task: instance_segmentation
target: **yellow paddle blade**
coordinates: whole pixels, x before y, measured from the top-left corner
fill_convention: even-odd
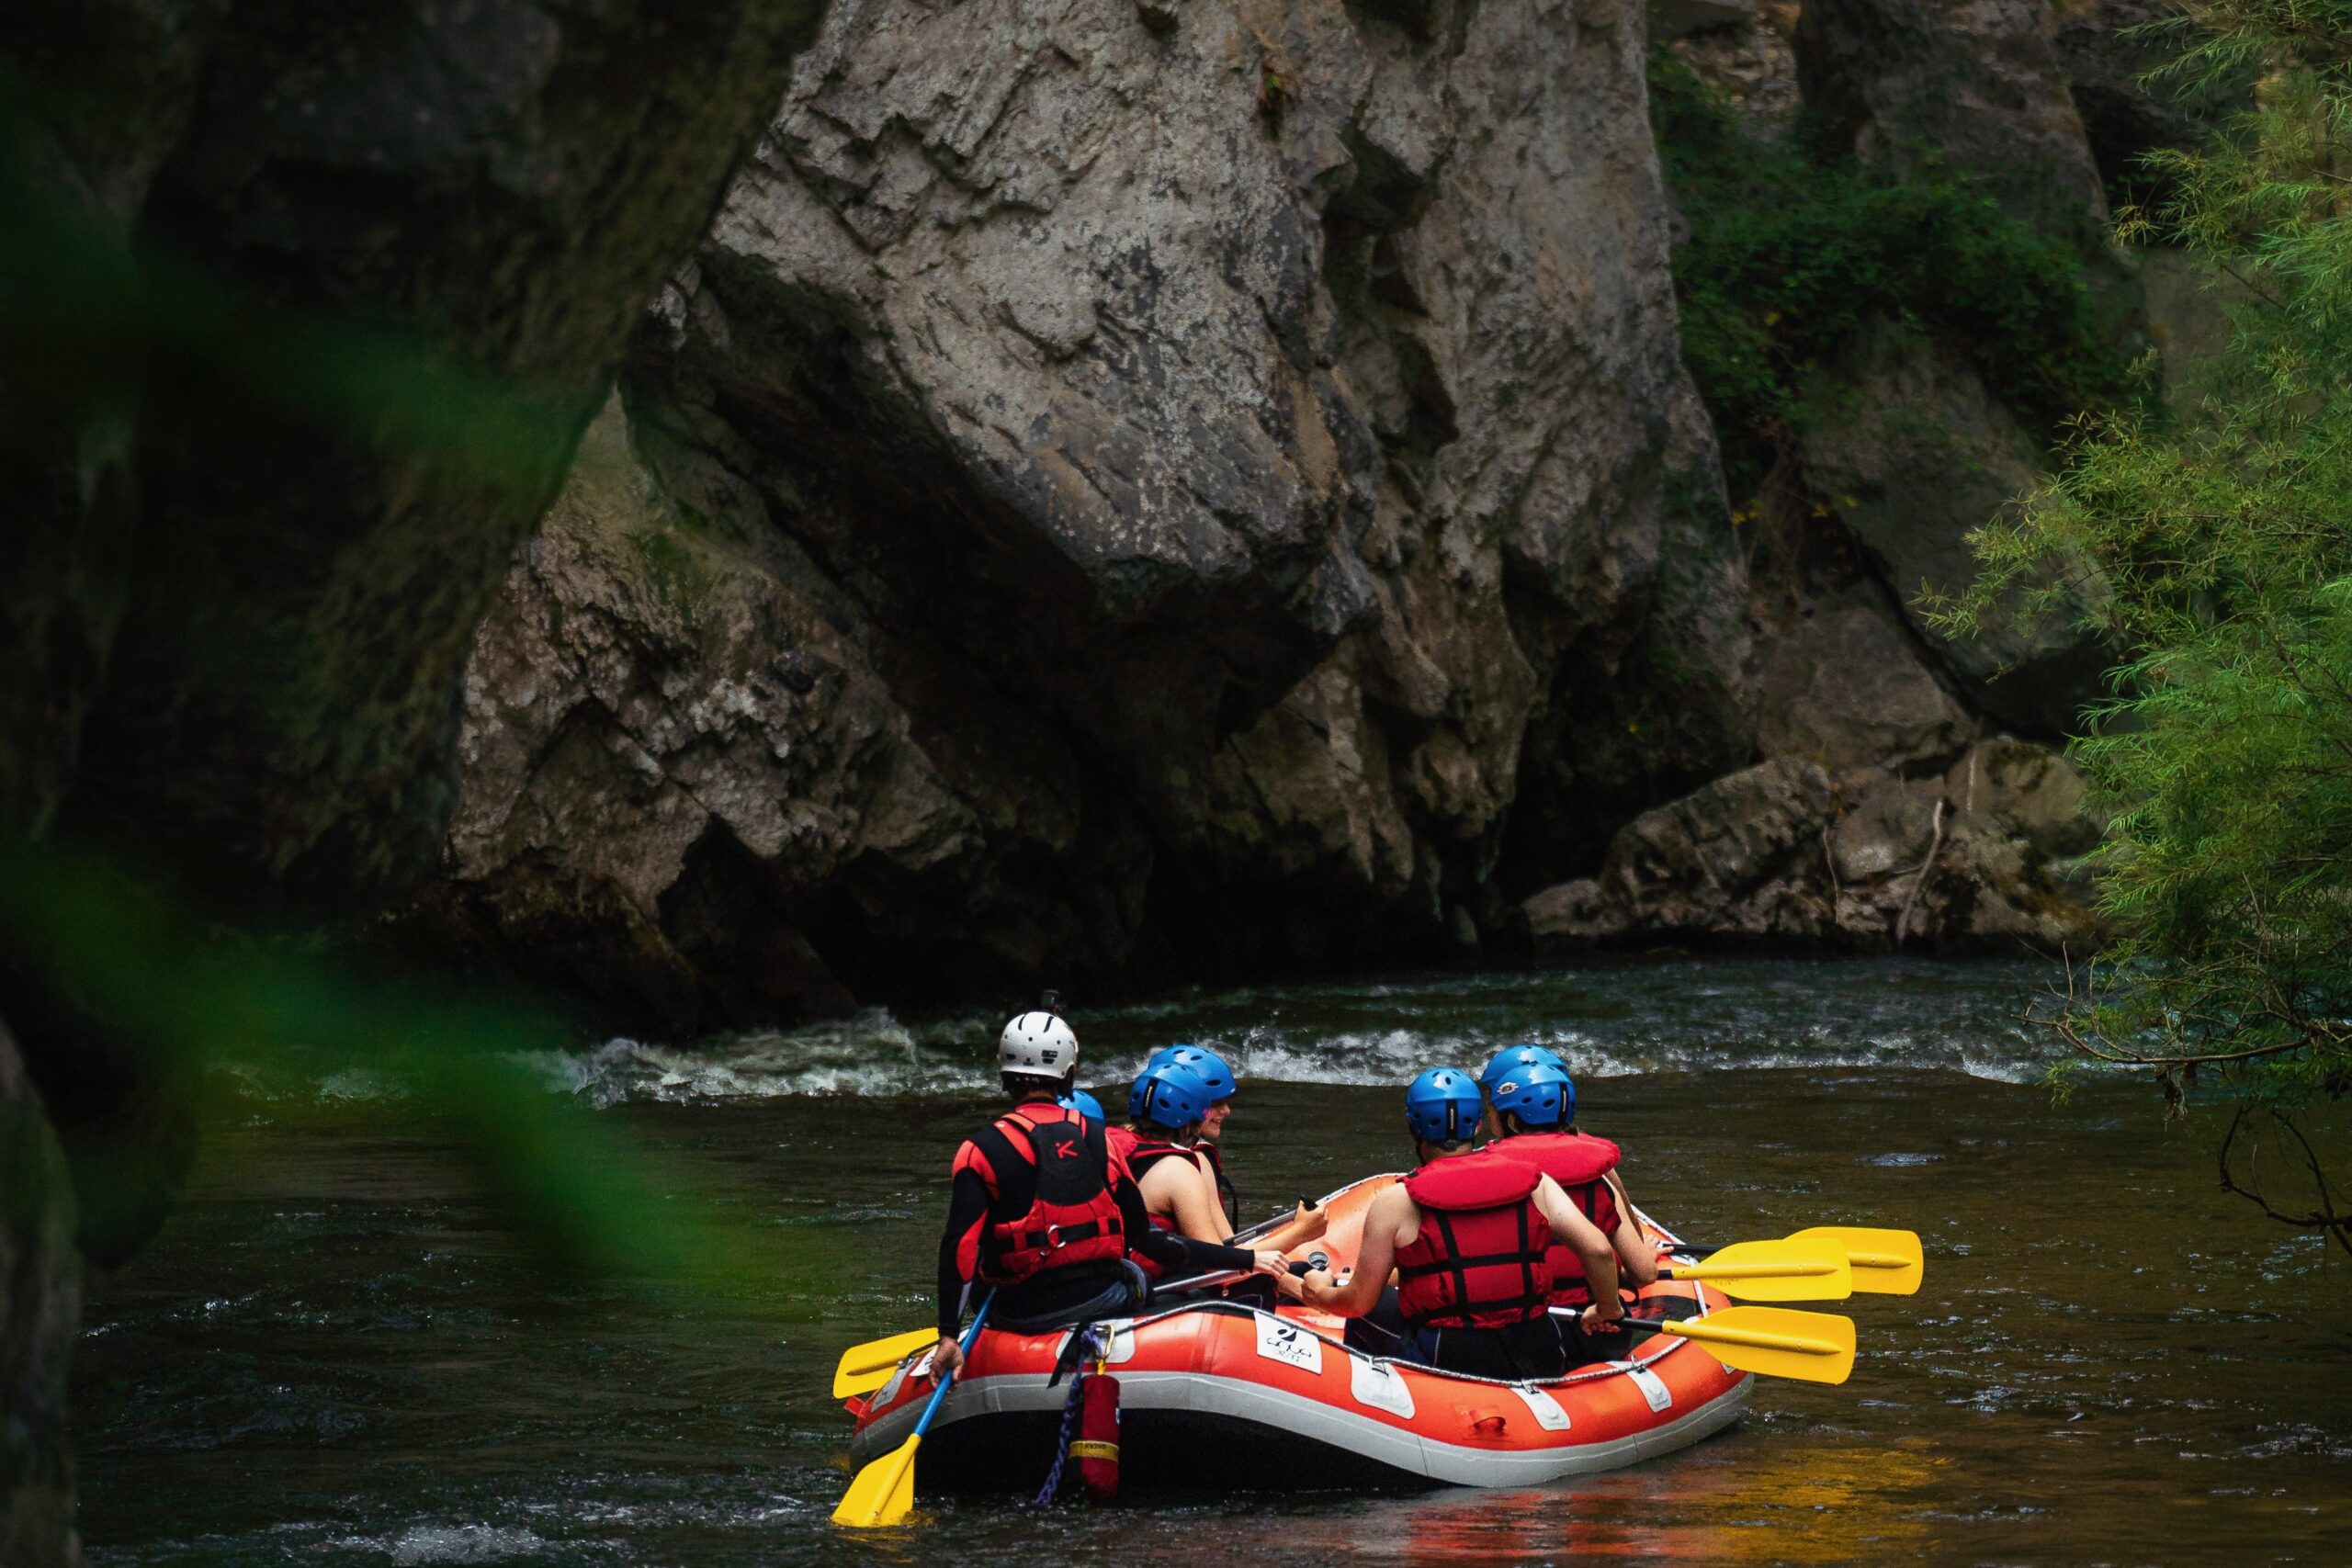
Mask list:
[[[898,1365],[909,1357],[936,1342],[937,1334],[926,1328],[854,1346],[844,1352],[834,1373],[832,1395],[837,1401],[882,1387]]]
[[[923,1438],[918,1432],[892,1452],[868,1463],[857,1473],[831,1517],[834,1524],[854,1529],[887,1527],[902,1521],[912,1507],[915,1454]]]
[[[1761,1306],[1723,1308],[1700,1319],[1662,1324],[1662,1330],[1694,1341],[1726,1365],[1752,1372],[1829,1384],[1843,1383],[1850,1374],[1855,1354],[1854,1323],[1845,1316]]]
[[[1792,1234],[1787,1240],[1826,1242],[1845,1250],[1853,1271],[1853,1289],[1860,1293],[1912,1294],[1919,1289],[1924,1272],[1922,1244],[1917,1232],[1907,1230],[1853,1227],[1814,1227]]]
[[[1660,1275],[1679,1280],[1702,1280],[1736,1299],[1762,1301],[1834,1301],[1847,1299],[1858,1286],[1845,1252],[1833,1242],[1792,1238],[1739,1243],[1718,1249],[1699,1264],[1662,1266]]]

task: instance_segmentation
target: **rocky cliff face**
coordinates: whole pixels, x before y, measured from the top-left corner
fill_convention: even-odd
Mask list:
[[[2054,751],[2109,657],[2064,615],[2010,606],[1966,638],[1939,628],[1919,601],[1971,574],[1966,536],[2038,479],[2042,441],[1953,348],[1884,322],[1859,335],[1819,393],[1851,413],[1809,434],[1795,460],[1827,520],[1792,558],[1750,567],[1724,520],[1709,431],[1676,361],[1666,254],[1673,219],[1643,123],[1643,18],[1616,5],[1233,9],[1006,0],[942,12],[881,4],[835,15],[703,249],[645,326],[582,469],[481,631],[468,688],[465,789],[444,880],[403,931],[590,990],[607,1013],[662,1032],[1064,978],[1094,990],[1172,976],[1425,955],[1532,931],[1544,943],[1724,933],[1859,945],[2089,942],[2078,784]],[[1962,164],[2080,254],[2121,339],[2141,331],[2136,278],[2104,238],[2105,194],[2069,71],[2101,56],[2050,8],[1852,0],[1753,8],[1726,0],[1669,8],[1660,26],[1772,136],[1802,106],[1887,170]],[[2070,827],[2035,835],[1983,804],[1992,771]],[[1743,811],[1780,851],[1698,874]]]
[[[1159,971],[1351,961],[1476,940],[1504,907],[1497,863],[1511,817],[1513,871],[1573,865],[1640,807],[1738,763],[1749,751],[1739,574],[1707,428],[1677,358],[1664,205],[1642,105],[1643,17],[1628,4],[1138,9],[1125,0],[1006,0],[948,10],[877,4],[835,15],[698,259],[640,336],[606,437],[623,509],[578,484],[479,641],[468,714],[466,795],[435,918],[529,955],[556,934],[626,1010],[673,1031],[860,994],[917,995],[1060,975],[1099,987]]]

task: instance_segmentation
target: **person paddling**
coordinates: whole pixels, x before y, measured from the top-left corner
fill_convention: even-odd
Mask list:
[[[1460,1070],[1440,1066],[1421,1073],[1408,1089],[1405,1117],[1421,1164],[1411,1176],[1379,1193],[1367,1207],[1352,1274],[1343,1284],[1320,1269],[1305,1275],[1300,1291],[1306,1304],[1350,1319],[1350,1345],[1470,1375],[1512,1380],[1558,1376],[1568,1365],[1567,1343],[1549,1307],[1552,1286],[1549,1258],[1555,1235],[1566,1245],[1598,1289],[1578,1326],[1590,1335],[1623,1318],[1614,1258],[1608,1241],[1549,1177],[1495,1150],[1473,1150],[1472,1140],[1485,1112],[1476,1081]],[[1386,1342],[1384,1287],[1393,1266],[1398,1277],[1392,1311],[1401,1328],[1393,1348]]]
[[[966,1140],[955,1154],[948,1217],[939,1250],[937,1342],[933,1365],[952,1371],[963,1366],[958,1330],[973,1281],[995,1288],[991,1322],[1003,1328],[1031,1332],[1133,1312],[1148,1298],[1148,1285],[1128,1254],[1135,1253],[1172,1272],[1227,1270],[1283,1274],[1287,1262],[1280,1252],[1238,1249],[1154,1229],[1133,1178],[1110,1152],[1104,1127],[1057,1100],[1074,1093],[1079,1043],[1066,1022],[1049,1010],[1019,1014],[1006,1025],[998,1041],[1001,1083],[1013,1108]]]
[[[1575,1124],[1576,1095],[1573,1080],[1558,1066],[1523,1060],[1494,1076],[1487,1088],[1491,1150],[1529,1165],[1553,1179],[1592,1225],[1610,1239],[1621,1287],[1640,1289],[1657,1279],[1657,1253],[1612,1180],[1621,1153],[1617,1144],[1579,1131]],[[1594,1300],[1582,1261],[1556,1238],[1550,1258],[1554,1305],[1583,1309]],[[1577,1361],[1610,1359],[1618,1353],[1615,1342],[1572,1345]]]

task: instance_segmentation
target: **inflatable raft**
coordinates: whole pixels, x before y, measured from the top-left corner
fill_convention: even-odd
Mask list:
[[[1348,1348],[1340,1319],[1286,1302],[1276,1310],[1213,1299],[1182,1301],[1101,1325],[1112,1335],[1107,1368],[1120,1382],[1122,1487],[1267,1490],[1371,1485],[1520,1486],[1627,1465],[1688,1446],[1736,1422],[1745,1410],[1753,1379],[1721,1363],[1699,1344],[1669,1334],[1631,1336],[1627,1359],[1581,1368],[1559,1380],[1515,1384],[1445,1373]],[[922,1477],[926,1489],[1034,1488],[1054,1456],[1068,1385],[1047,1386],[1069,1331],[1029,1335],[983,1330],[923,1443]],[[900,1370],[869,1397],[846,1402],[856,1421],[852,1457],[861,1466],[905,1441],[933,1388],[926,1359]],[[1329,1230],[1314,1247],[1340,1269],[1351,1261],[1366,1203],[1396,1176],[1377,1176],[1326,1199]],[[1642,1293],[1634,1316],[1692,1318],[1729,1303],[1704,1285],[1663,1281]],[[1676,1239],[1645,1217],[1644,1224],[1666,1245]]]

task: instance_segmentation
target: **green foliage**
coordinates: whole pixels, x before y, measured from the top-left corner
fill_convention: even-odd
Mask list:
[[[825,1261],[809,1243],[721,1224],[701,1196],[708,1179],[628,1144],[607,1121],[556,1093],[526,1056],[570,1043],[559,1021],[506,1000],[470,997],[444,986],[404,983],[189,921],[157,895],[102,863],[52,847],[0,840],[0,945],[26,957],[55,992],[77,998],[98,1021],[133,1043],[164,1077],[174,1065],[228,1059],[294,1078],[336,1065],[360,1068],[394,1089],[470,1156],[480,1177],[539,1244],[544,1263],[559,1272],[672,1280],[739,1295],[769,1293],[778,1281],[806,1283]]]
[[[2090,602],[2120,645],[2137,649],[2077,756],[2117,814],[2103,851],[2104,906],[2124,937],[2049,1021],[2091,1057],[2153,1066],[2176,1102],[2202,1071],[2219,1077],[2241,1105],[2222,1156],[2224,1179],[2278,1219],[2331,1234],[2352,1252],[2352,1206],[2338,1180],[2348,1152],[2310,1143],[2297,1119],[2317,1102],[2352,1095],[2352,4],[2230,0],[2194,12],[2199,29],[2173,73],[2194,80],[2259,68],[2258,103],[2210,148],[2156,157],[2168,196],[2160,209],[2123,214],[2126,233],[2182,244],[2226,284],[2237,331],[2219,362],[2199,367],[2205,399],[2167,424],[2121,412],[2080,421],[2064,469],[2023,513],[1976,537],[1984,573],[1951,621],[1963,627],[2009,591],[2059,603],[2050,567],[2094,563],[2112,592]]]
[[[1651,56],[1651,112],[1666,171],[1690,232],[1674,256],[1685,359],[1715,421],[1735,496],[1753,493],[1788,437],[1824,414],[1808,398],[1808,380],[1870,320],[1882,317],[1956,343],[1971,355],[1994,391],[2034,425],[2050,429],[2076,410],[2117,398],[2126,369],[2085,276],[2080,236],[2048,232],[2007,212],[1991,191],[1930,167],[1900,181],[1814,145],[1802,130],[1768,141],[1740,129],[1737,112],[1663,47]]]

